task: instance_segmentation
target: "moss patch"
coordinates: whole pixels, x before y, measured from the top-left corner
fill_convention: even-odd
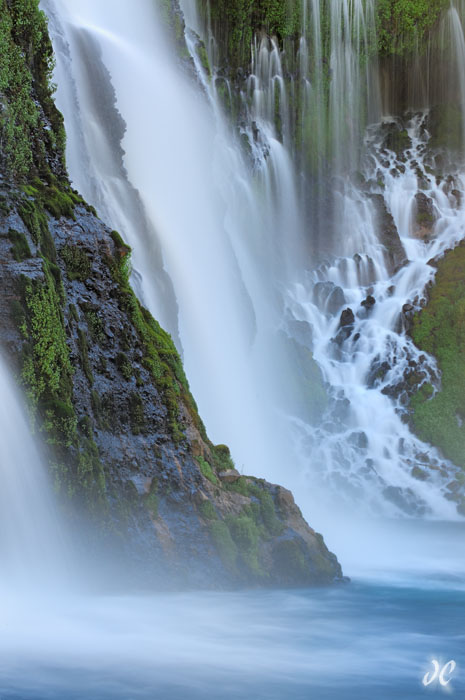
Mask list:
[[[199,465],[202,475],[206,478],[212,483],[216,485],[219,483],[218,479],[214,473],[212,467],[203,457],[199,456],[195,458]]]
[[[441,389],[433,396],[433,388],[429,385],[424,385],[411,401],[413,427],[421,439],[432,443],[441,449],[444,455],[456,464],[465,468],[465,245],[460,245],[453,250],[448,252],[439,263],[435,282],[429,293],[429,298],[426,307],[414,317],[411,334],[414,341],[419,348],[431,354],[437,359],[442,375]]]
[[[31,257],[31,252],[26,238],[24,234],[10,228],[8,232],[8,236],[13,245],[12,244],[11,252],[14,259],[18,262],[20,262],[30,257]]]

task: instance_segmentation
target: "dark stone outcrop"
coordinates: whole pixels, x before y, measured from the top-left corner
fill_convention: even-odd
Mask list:
[[[361,303],[361,306],[364,307],[367,312],[371,311],[375,305],[376,304],[376,300],[372,295],[368,295]]]
[[[353,326],[355,322],[355,317],[353,312],[351,308],[346,308],[348,309],[343,310],[341,314],[340,321],[340,326],[341,328],[351,326]]]
[[[418,192],[415,196],[415,214],[413,231],[413,235],[424,240],[428,240],[432,234],[433,228],[437,218],[437,214],[432,199],[422,192]]]
[[[370,196],[376,215],[378,226],[378,237],[385,250],[386,261],[391,274],[395,273],[399,269],[407,262],[406,255],[391,213],[387,209],[383,196],[378,194],[372,194]]]

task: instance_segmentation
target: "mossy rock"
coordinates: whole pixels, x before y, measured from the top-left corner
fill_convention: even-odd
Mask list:
[[[441,389],[435,393],[433,387],[425,382],[411,401],[412,419],[412,426],[421,439],[438,447],[446,457],[459,466],[465,467],[465,246],[461,244],[453,250],[446,253],[443,259],[439,261],[435,281],[429,291],[428,302],[424,308],[414,316],[411,336],[418,347],[436,358],[441,372]]]

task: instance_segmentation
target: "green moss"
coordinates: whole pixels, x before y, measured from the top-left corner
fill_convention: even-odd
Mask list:
[[[203,458],[203,457],[199,456],[195,458],[199,465],[202,475],[217,486],[219,482],[218,479],[214,473],[210,464]]]
[[[88,352],[88,345],[86,335],[84,331],[80,328],[78,328],[78,347],[79,347],[81,363],[86,377],[90,385],[93,385],[94,379],[90,364]]]
[[[104,502],[106,481],[103,465],[100,459],[98,448],[93,438],[82,438],[79,442],[78,467],[77,474],[79,486],[88,496],[88,505],[101,507]]]
[[[31,252],[26,238],[24,234],[10,228],[8,232],[8,236],[13,245],[11,251],[13,258],[18,262],[20,262],[30,257],[31,257]]]
[[[32,172],[50,173],[48,159],[51,155],[63,163],[65,140],[62,118],[53,102],[52,72],[54,64],[53,51],[48,35],[46,15],[38,8],[38,0],[0,0],[0,97],[2,104],[0,119],[0,135],[2,142],[1,158],[2,164],[13,178],[23,179]],[[40,101],[42,112],[34,98]]]
[[[58,397],[69,388],[73,372],[69,357],[69,351],[67,347],[60,302],[55,283],[44,260],[44,282],[24,278],[22,291],[23,303],[26,313],[27,330],[32,343],[32,347],[23,371],[23,378],[32,406],[36,406],[41,396]]]
[[[449,251],[439,263],[435,282],[429,293],[429,298],[426,307],[415,315],[411,333],[414,341],[418,347],[436,357],[442,375],[440,391],[433,395],[433,387],[425,383],[411,401],[412,417],[413,426],[420,438],[439,447],[445,456],[458,465],[465,468],[465,423],[465,380],[465,247],[461,245]]]
[[[158,516],[159,503],[158,486],[158,481],[155,477],[151,483],[150,488],[148,493],[144,495],[144,503],[152,518],[156,519]]]
[[[282,533],[284,526],[277,516],[273,499],[271,495],[268,491],[262,489],[258,491],[257,496],[260,506],[260,515],[267,532],[271,535],[278,535]]]
[[[431,135],[429,144],[431,148],[443,151],[448,149],[454,152],[461,152],[463,145],[463,118],[462,111],[458,105],[444,103],[444,104],[433,106],[428,115],[427,128]]]
[[[224,471],[234,469],[235,467],[234,461],[233,461],[231,456],[229,447],[223,444],[219,444],[212,448],[212,453],[215,467],[219,471]]]
[[[299,580],[304,580],[309,577],[309,568],[301,546],[299,542],[293,539],[284,539],[277,542],[273,548],[273,557],[275,566],[281,573],[284,577],[294,581]]]
[[[77,280],[78,281],[85,282],[89,277],[91,273],[91,264],[88,255],[80,246],[67,243],[60,251],[60,255],[65,264],[68,277],[71,281]]]
[[[88,327],[89,333],[91,338],[95,343],[100,344],[104,341],[105,337],[104,330],[104,325],[102,320],[96,311],[92,310],[85,311],[85,316]]]
[[[64,445],[66,447],[70,447],[73,443],[76,434],[77,422],[73,406],[70,402],[66,402],[57,398],[53,398],[43,402],[42,407],[44,417],[44,421],[42,427],[48,434],[48,442]]]
[[[118,288],[117,294],[120,308],[128,315],[137,334],[143,354],[142,364],[149,371],[156,386],[160,392],[167,410],[168,427],[174,440],[178,442],[185,438],[179,422],[179,402],[183,401],[195,425],[204,439],[208,440],[204,426],[198,414],[197,407],[191,394],[179,355],[170,336],[140,303],[129,284],[130,256],[130,249],[122,240],[118,232],[113,232],[112,237],[115,244],[114,254],[106,258],[112,277]]]
[[[210,523],[210,533],[213,541],[224,564],[233,572],[236,570],[236,564],[238,556],[238,551],[237,546],[233,540],[229,529],[225,522],[218,520]]]
[[[254,575],[261,576],[263,572],[258,559],[258,545],[260,538],[260,534],[256,524],[252,518],[246,515],[241,515],[236,517],[230,515],[226,519],[226,523],[230,532],[232,539],[236,545],[239,556],[239,562],[244,566],[246,570]]]
[[[260,30],[264,30],[270,35],[276,36],[281,43],[289,39],[296,39],[300,32],[300,24],[302,13],[301,0],[293,0],[286,2],[279,0],[211,0],[209,5],[211,22],[214,34],[218,42],[222,60],[234,71],[240,67],[245,68],[250,64],[250,48],[254,34]],[[205,7],[200,8],[205,11]]]
[[[28,338],[28,331],[25,311],[23,306],[18,299],[13,299],[10,303],[10,312],[12,320],[20,331],[23,338]]]
[[[79,321],[79,315],[77,309],[75,305],[71,303],[69,306],[69,317],[76,323],[80,322]]]
[[[144,406],[141,396],[136,392],[131,392],[129,399],[129,405],[128,407],[131,429],[134,435],[143,434],[147,432],[147,423],[144,410]]]
[[[380,55],[404,54],[418,49],[427,34],[436,24],[443,10],[450,5],[450,0],[378,0],[376,12],[377,22],[378,51]]]
[[[209,62],[207,51],[205,45],[203,41],[199,41],[196,46],[196,52],[199,59],[203,67],[208,78],[211,78],[211,68]]]
[[[119,352],[116,357],[116,365],[123,376],[128,382],[133,375],[133,371],[132,366],[128,358],[125,353]]]
[[[248,477],[241,476],[240,478],[231,483],[223,485],[228,490],[233,491],[247,497],[250,495]]]
[[[198,509],[202,517],[206,520],[217,520],[218,516],[214,507],[210,500],[205,500],[198,505]]]
[[[18,209],[18,212],[30,233],[33,240],[36,245],[40,245],[49,233],[47,219],[44,213],[34,200],[27,199],[22,201]]]

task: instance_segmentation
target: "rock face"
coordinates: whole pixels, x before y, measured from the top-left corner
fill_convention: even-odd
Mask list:
[[[419,191],[415,196],[415,213],[413,231],[413,235],[426,241],[429,239],[433,231],[433,228],[437,218],[433,200],[424,193]]]
[[[241,476],[235,470],[227,447],[211,445],[199,416],[172,341],[135,298],[127,280],[129,250],[117,233],[109,230],[69,188],[64,195],[38,180],[23,189],[5,187],[1,193],[0,256],[2,263],[2,288],[0,293],[1,343],[29,396],[37,429],[47,433],[55,486],[67,511],[75,518],[82,509],[93,518],[92,543],[117,544],[122,557],[136,565],[137,572],[147,583],[212,587],[250,584],[297,585],[329,582],[341,577],[341,568],[318,535],[304,521],[289,492],[261,480]],[[68,216],[59,210],[60,197],[70,198]]]
[[[385,251],[386,262],[391,274],[392,274],[405,265],[407,261],[405,252],[392,216],[388,211],[384,199],[382,195],[372,194],[370,197],[377,216],[379,240],[383,244]]]

